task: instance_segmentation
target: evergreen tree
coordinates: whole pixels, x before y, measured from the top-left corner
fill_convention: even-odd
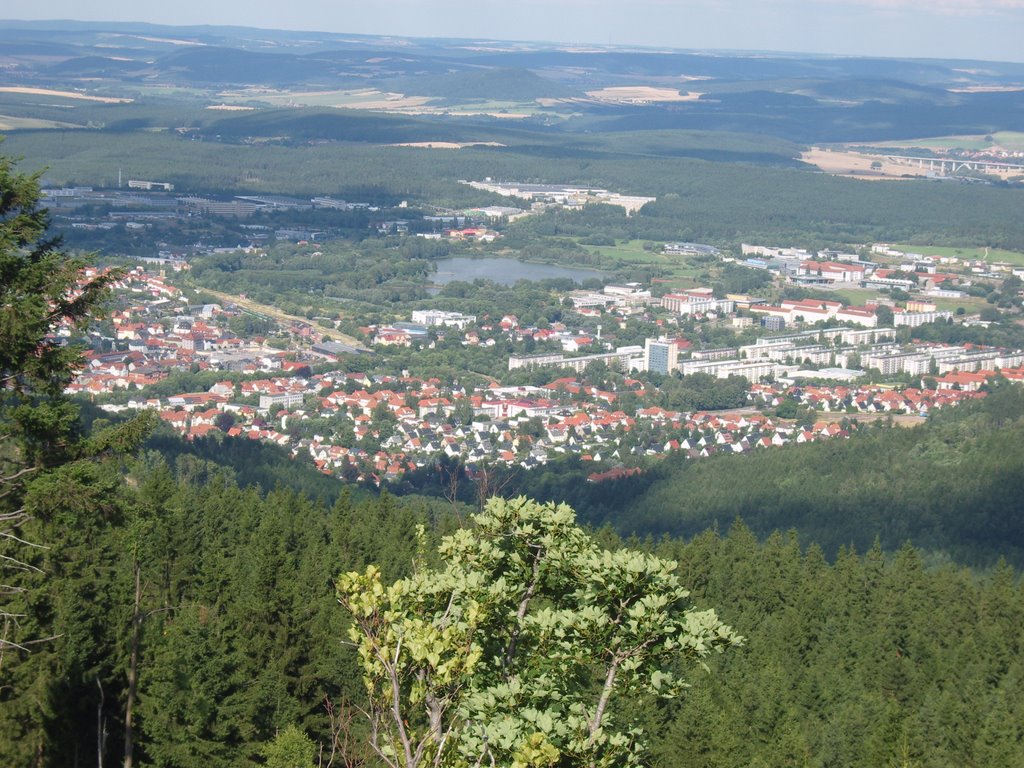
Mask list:
[[[103,612],[110,597],[106,570],[114,558],[105,539],[105,529],[118,508],[117,480],[88,460],[121,452],[138,444],[152,423],[148,416],[86,438],[81,434],[77,407],[63,393],[81,363],[81,351],[57,331],[81,329],[96,313],[116,272],[86,272],[87,261],[62,252],[58,238],[47,237],[48,213],[40,204],[39,175],[19,172],[11,158],[0,156],[0,581],[0,732],[0,762],[6,765],[69,762],[80,745],[73,740],[53,738],[60,727],[88,714],[94,722],[95,750],[102,756],[108,704],[103,684],[110,681],[116,656],[107,654],[112,628]]]

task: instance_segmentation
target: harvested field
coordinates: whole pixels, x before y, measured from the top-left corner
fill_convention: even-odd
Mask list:
[[[51,129],[76,129],[83,127],[77,124],[32,118],[26,118],[0,115],[0,131],[32,130]]]
[[[946,89],[952,93],[1003,93],[1024,91],[1024,86],[1016,86],[1010,85],[1002,86],[992,85],[988,86],[978,85],[959,88],[952,88]]]
[[[1016,131],[1000,131],[987,135],[955,135],[873,143],[863,145],[890,149],[898,147],[930,149],[938,153],[950,150],[1002,151],[1017,152],[1024,151],[1024,132]]]
[[[277,106],[299,106],[345,108],[376,110],[397,111],[423,107],[432,100],[428,97],[408,97],[400,93],[387,93],[371,88],[351,90],[316,91],[287,91],[257,88],[238,91],[223,92],[218,95],[227,105],[234,101],[261,101]]]
[[[930,176],[933,172],[915,163],[887,160],[885,155],[875,155],[858,152],[847,152],[840,150],[824,150],[817,147],[801,154],[802,161],[815,165],[825,172],[867,180],[897,180],[909,177],[921,178]],[[1020,171],[1015,169],[1006,170],[993,168],[987,171],[987,175],[1005,179],[1020,176]],[[872,163],[880,163],[880,167],[872,168]]]
[[[673,88],[669,88],[645,86],[621,86],[617,87],[609,87],[593,91],[588,91],[587,95],[595,100],[612,103],[676,102],[694,101],[700,98],[701,93],[691,91],[684,94]]]
[[[0,86],[0,92],[59,97],[66,98],[92,101],[104,103],[131,103],[134,99],[128,98],[100,97],[77,92],[15,86]]]
[[[905,165],[886,160],[882,157],[861,153],[813,148],[801,154],[802,161],[816,166],[827,173],[869,180],[899,180],[907,176],[920,177],[926,176],[925,169]],[[873,162],[881,162],[881,168],[871,168]]]
[[[380,94],[380,98],[375,100],[359,101],[353,101],[345,103],[341,103],[330,105],[341,108],[394,111],[405,110],[422,110],[432,99],[428,97],[407,97],[401,94]]]
[[[483,146],[502,147],[507,145],[496,142],[454,142],[436,141],[434,142],[412,142],[391,144],[387,146],[395,146],[440,149],[458,149],[475,146]]]

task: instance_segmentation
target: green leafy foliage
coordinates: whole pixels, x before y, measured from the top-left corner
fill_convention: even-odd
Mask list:
[[[541,505],[523,498],[508,501],[493,497],[473,520],[474,528],[460,530],[440,541],[440,566],[420,569],[386,587],[375,566],[339,577],[338,596],[353,618],[348,635],[357,647],[367,693],[372,748],[391,766],[456,766],[486,763],[520,766],[571,765],[610,766],[637,764],[644,749],[640,731],[614,717],[613,694],[675,696],[684,684],[669,662],[694,663],[743,641],[713,613],[691,608],[675,574],[676,563],[638,552],[601,550],[575,522],[575,515],[567,506]]]

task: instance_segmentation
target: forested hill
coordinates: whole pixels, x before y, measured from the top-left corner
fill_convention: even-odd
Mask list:
[[[107,735],[107,758],[121,754],[130,659],[137,652],[135,764],[184,768],[258,766],[275,734],[294,724],[330,753],[331,714],[352,715],[365,694],[350,647],[342,643],[345,620],[332,584],[338,573],[377,562],[388,580],[407,572],[417,548],[415,525],[423,522],[432,541],[455,523],[449,514],[387,495],[359,504],[344,496],[330,509],[292,492],[243,490],[214,466],[188,456],[172,468],[151,454],[127,467],[127,484],[116,464],[69,467],[48,478],[28,499],[39,520],[29,533],[53,545],[36,553],[31,632],[53,639],[1,668],[0,764],[69,766],[97,752],[97,716]],[[844,549],[830,565],[815,546],[803,553],[795,538],[775,535],[761,544],[747,528],[735,527],[725,536],[707,532],[691,541],[665,540],[657,553],[676,559],[699,607],[716,606],[721,617],[749,639],[744,647],[712,660],[710,673],[686,672],[694,686],[679,701],[636,708],[620,698],[614,717],[640,722],[651,736],[656,766],[819,765],[1014,765],[1024,733],[1024,592],[1010,568],[1000,566],[983,578],[958,568],[926,569],[920,552],[906,547],[890,558],[875,548],[860,556]],[[359,761],[367,736],[356,718],[347,748],[347,760]],[[132,614],[140,616],[137,639],[130,632]],[[601,541],[616,546],[607,531]]]
[[[814,542],[831,558],[845,545],[863,553],[878,540],[885,551],[896,551],[905,541],[964,563],[992,565],[1001,555],[1018,565],[1024,562],[1024,529],[1021,502],[1024,497],[1024,391],[1007,384],[975,404],[934,414],[926,424],[912,429],[879,426],[858,431],[849,439],[693,460],[674,454],[645,475],[595,485],[582,482],[589,470],[583,467],[546,470],[522,479],[518,489],[541,498],[569,501],[593,524],[608,523],[624,535],[692,536],[710,528],[725,530],[739,517],[759,537],[794,528],[804,545]]]

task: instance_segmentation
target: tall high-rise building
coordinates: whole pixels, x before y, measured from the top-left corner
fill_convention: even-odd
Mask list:
[[[645,340],[644,360],[645,370],[666,374],[675,371],[678,367],[681,347],[675,339],[655,339],[649,338]]]

